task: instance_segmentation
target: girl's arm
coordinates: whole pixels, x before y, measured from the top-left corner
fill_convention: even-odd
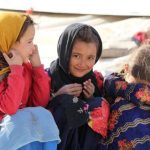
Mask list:
[[[11,71],[8,76],[8,77],[3,79],[0,84],[0,111],[4,113],[4,114],[8,114],[11,115],[16,113],[21,103],[21,101],[23,93],[24,85],[24,81],[22,73],[23,71],[23,67],[20,65],[10,65],[10,69]]]
[[[50,84],[51,80],[48,75],[47,72],[44,71],[44,67],[45,66],[41,65],[37,67],[33,67],[32,70],[31,74],[33,79],[32,84],[32,85],[29,101],[28,105],[31,106],[41,106],[45,107],[47,105],[50,98]]]
[[[129,83],[125,81],[122,77],[114,73],[106,77],[104,84],[105,91],[107,96],[112,98],[114,101],[116,97],[122,97],[127,100],[137,105],[144,104],[150,104],[149,96],[150,94],[150,87],[144,84],[138,83]]]
[[[128,83],[123,79],[125,78],[120,77],[122,76],[116,73],[113,73],[105,77],[104,82],[104,88],[106,96],[110,97],[114,99],[119,96],[122,97],[126,96],[125,95],[125,90],[127,89]]]

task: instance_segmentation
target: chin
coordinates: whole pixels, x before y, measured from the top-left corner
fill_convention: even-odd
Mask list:
[[[78,74],[74,74],[73,76],[78,77],[82,77],[86,74],[82,74],[76,73]]]
[[[69,72],[75,77],[81,77],[85,76],[88,72],[89,71],[76,71],[78,70],[74,71],[76,70]]]

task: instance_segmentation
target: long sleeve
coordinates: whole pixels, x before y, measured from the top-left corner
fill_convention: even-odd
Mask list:
[[[106,96],[107,98],[107,96],[112,98],[112,100],[115,100],[116,97],[122,97],[131,102],[138,105],[142,103],[143,104],[149,104],[150,98],[149,99],[150,91],[150,86],[140,83],[128,83],[121,77],[116,75],[116,74],[112,74],[108,76],[107,76],[105,80],[104,85]]]
[[[127,83],[124,79],[119,76],[118,76],[114,73],[112,74],[111,74],[105,77],[104,84],[104,88],[106,93],[110,96],[115,98],[116,97],[120,95],[121,96],[125,95],[124,94],[123,92],[122,94],[122,90],[126,89]]]
[[[18,65],[14,65],[10,66],[11,71],[7,78],[3,79],[0,84],[0,111],[5,114],[9,114],[10,115],[16,113],[21,103],[22,96],[23,94],[24,86],[24,82],[22,73],[23,71],[23,67]]]
[[[31,72],[32,76],[32,87],[30,92],[30,96],[28,104],[30,106],[41,106],[45,107],[48,103],[50,96],[50,84],[51,80],[48,76],[47,72],[44,71],[44,68],[42,64],[41,66],[32,68],[32,74]]]
[[[92,130],[101,135],[104,137],[106,137],[107,133],[108,123],[109,114],[110,110],[109,109],[109,105],[107,101],[107,100],[100,96],[104,95],[103,94],[102,91],[103,93],[103,77],[101,73],[97,71],[94,71],[94,73],[96,78],[96,82],[97,92],[100,94],[97,94],[93,97],[92,98],[87,100],[89,106],[89,110],[88,111],[89,115],[88,126],[93,129]]]

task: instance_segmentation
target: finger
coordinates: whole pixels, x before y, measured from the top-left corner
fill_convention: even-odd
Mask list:
[[[84,90],[83,90],[87,97],[88,95],[88,97],[92,96],[95,90],[95,88],[93,84],[90,84],[90,86],[88,85],[89,86],[84,86]]]
[[[11,57],[12,58],[20,54],[19,53],[19,52],[13,49],[9,51],[11,52],[9,54]]]
[[[74,95],[76,93],[81,93],[82,91],[82,86],[79,84],[68,84],[70,85],[65,85],[61,90],[62,92],[67,94]]]
[[[87,82],[90,83],[92,83],[90,78],[89,80],[88,78]]]
[[[88,85],[84,85],[84,89],[88,91],[93,91],[93,86],[94,88],[93,84],[86,84]]]
[[[76,87],[82,87],[82,84],[74,83],[73,86]]]
[[[92,93],[92,89],[90,88],[84,88],[83,92],[84,91],[86,91],[86,93],[91,94]]]
[[[82,87],[80,86],[76,86],[78,87],[74,87],[67,89],[67,92],[72,95],[80,95],[80,94],[82,91]]]
[[[91,80],[92,79],[89,79],[87,80],[82,84],[87,85],[88,85],[92,83]]]
[[[9,58],[12,58],[13,56],[12,52],[11,54],[10,52],[8,55]]]
[[[35,44],[34,43],[35,51],[38,51],[38,46]]]
[[[34,44],[34,47],[37,48],[38,48],[37,44]]]
[[[67,85],[63,87],[62,90],[63,93],[72,95],[72,93],[74,89],[73,90],[72,85]]]
[[[75,87],[70,90],[74,91],[82,91],[82,87],[81,86],[79,87]]]
[[[67,90],[68,92],[68,93],[72,94],[81,93],[82,92],[82,88],[72,88]]]
[[[9,56],[5,53],[3,53],[3,55],[8,64],[9,64],[10,60]]]
[[[91,96],[91,95],[88,91],[84,90],[83,91],[83,92],[85,96],[86,98],[87,96],[87,98]]]
[[[80,89],[71,91],[73,93],[81,93],[83,91]]]
[[[79,97],[81,93],[77,93],[75,94],[74,95],[74,96]]]
[[[74,83],[76,84],[71,84],[67,87],[70,88],[72,90],[77,90],[75,89],[79,90],[77,89],[82,89],[82,85],[80,84],[78,84]]]
[[[72,90],[71,95],[78,96],[80,95],[82,91],[73,91]]]

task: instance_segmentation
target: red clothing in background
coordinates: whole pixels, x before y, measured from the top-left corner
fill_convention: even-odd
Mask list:
[[[4,115],[8,114],[11,115],[16,113],[18,109],[23,108],[29,106],[41,106],[45,107],[47,105],[49,98],[50,92],[49,94],[50,90],[49,84],[50,86],[50,80],[47,74],[44,70],[43,64],[42,66],[32,68],[32,64],[28,63],[22,66],[18,65],[14,65],[10,66],[11,71],[8,76],[8,77],[0,81],[0,120],[2,119]]]

